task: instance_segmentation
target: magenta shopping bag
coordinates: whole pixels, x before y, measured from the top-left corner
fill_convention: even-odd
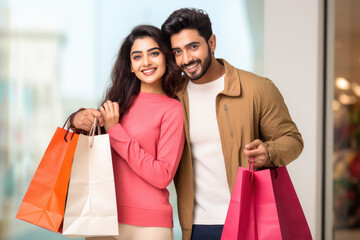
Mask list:
[[[239,167],[225,223],[221,240],[297,240],[295,239],[308,240],[312,239],[310,231],[304,214],[292,183],[285,166],[280,167],[253,172],[253,171]]]
[[[312,237],[304,214],[296,193],[285,165],[280,167],[254,172],[254,195],[256,218],[256,222],[258,239],[276,240],[281,239],[285,240],[289,239],[294,240],[310,240]]]

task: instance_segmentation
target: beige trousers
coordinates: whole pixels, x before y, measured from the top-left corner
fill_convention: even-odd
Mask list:
[[[164,227],[143,227],[131,225],[123,224],[119,224],[119,235],[117,236],[101,237],[87,237],[86,240],[174,240],[173,230],[172,228]]]

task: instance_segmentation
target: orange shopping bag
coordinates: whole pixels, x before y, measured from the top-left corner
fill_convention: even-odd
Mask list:
[[[36,171],[18,210],[16,217],[17,218],[47,229],[56,232],[61,231],[60,226],[63,220],[64,214],[66,197],[68,188],[68,184],[71,172],[72,162],[76,147],[79,135],[68,130],[64,129],[69,119],[71,123],[76,113],[73,113],[66,121],[63,128],[58,127],[55,132]]]

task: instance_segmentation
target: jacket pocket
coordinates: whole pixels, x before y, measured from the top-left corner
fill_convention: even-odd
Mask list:
[[[227,121],[230,134],[231,138],[233,135],[232,128],[231,124],[230,117],[227,106],[228,105],[224,104],[224,108],[226,116]]]

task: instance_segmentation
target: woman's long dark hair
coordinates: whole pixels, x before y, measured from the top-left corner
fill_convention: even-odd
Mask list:
[[[171,50],[170,43],[163,34],[160,29],[150,25],[139,25],[133,29],[129,35],[125,38],[119,50],[115,64],[111,74],[111,85],[107,91],[105,98],[102,104],[109,100],[113,102],[118,102],[120,111],[120,119],[125,115],[132,105],[135,98],[138,94],[140,90],[140,81],[131,70],[131,66],[130,51],[136,39],[149,36],[158,44],[161,51],[165,56],[167,65],[166,70],[162,78],[162,88],[166,95],[170,97],[175,97],[175,95],[180,89],[182,84],[181,75],[181,70],[176,64]]]

